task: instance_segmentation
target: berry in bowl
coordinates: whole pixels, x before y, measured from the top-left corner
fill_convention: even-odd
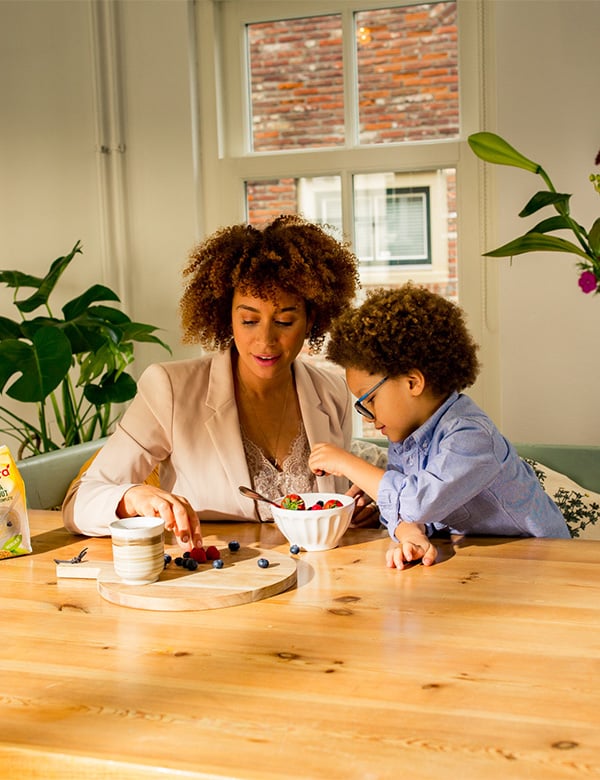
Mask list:
[[[335,548],[350,524],[356,501],[349,496],[342,494],[320,493],[303,493],[301,494],[289,494],[278,500],[279,506],[271,506],[275,523],[291,545],[307,551],[319,551]]]

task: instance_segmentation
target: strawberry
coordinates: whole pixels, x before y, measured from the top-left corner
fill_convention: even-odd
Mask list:
[[[283,499],[281,503],[281,507],[286,509],[295,510],[305,510],[305,503],[301,496],[297,494],[287,494]]]
[[[342,506],[342,502],[336,499],[331,499],[327,501],[326,501],[323,507],[325,509],[330,509],[340,507]]]

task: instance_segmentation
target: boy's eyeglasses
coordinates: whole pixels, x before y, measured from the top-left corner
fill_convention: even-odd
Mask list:
[[[375,415],[363,405],[363,402],[373,394],[389,377],[387,375],[364,394],[358,398],[354,405],[355,410],[364,417],[370,420],[375,420]]]

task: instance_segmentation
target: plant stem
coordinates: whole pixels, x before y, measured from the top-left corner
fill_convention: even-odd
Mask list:
[[[587,232],[580,227],[575,220],[571,217],[568,205],[566,206],[566,210],[563,212],[559,207],[555,205],[556,211],[568,221],[571,230],[579,242],[583,250],[588,256],[593,257],[589,244]],[[551,192],[556,193],[557,191],[552,182],[549,176],[540,165],[538,173],[541,176],[547,187]]]

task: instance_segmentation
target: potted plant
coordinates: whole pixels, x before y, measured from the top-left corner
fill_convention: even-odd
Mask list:
[[[155,335],[156,327],[133,321],[118,308],[106,304],[120,300],[109,287],[96,284],[64,305],[60,317],[53,313],[49,299],[62,275],[74,258],[83,252],[79,240],[68,254],[55,260],[44,277],[36,277],[17,270],[0,270],[0,283],[14,290],[13,302],[19,314],[15,320],[0,315],[0,393],[35,410],[26,417],[0,404],[0,433],[8,434],[19,442],[18,459],[50,452],[106,437],[123,410],[120,405],[132,399],[136,392],[136,382],[126,370],[134,359],[134,342],[152,342],[171,352],[170,347]],[[31,295],[19,295],[24,288],[33,289]]]
[[[578,282],[583,293],[600,293],[600,218],[596,218],[589,232],[573,218],[570,212],[570,194],[557,192],[552,181],[542,166],[524,156],[497,134],[482,131],[469,136],[468,142],[475,155],[487,162],[518,167],[539,175],[547,187],[534,194],[519,213],[519,217],[527,217],[548,206],[552,206],[557,213],[543,220],[521,236],[498,248],[484,253],[490,257],[503,257],[538,251],[553,251],[564,252],[578,256],[577,265],[581,272]],[[600,194],[600,175],[590,173],[589,177],[596,191]],[[575,241],[550,234],[558,230],[569,230]],[[600,164],[600,151],[594,163]]]

